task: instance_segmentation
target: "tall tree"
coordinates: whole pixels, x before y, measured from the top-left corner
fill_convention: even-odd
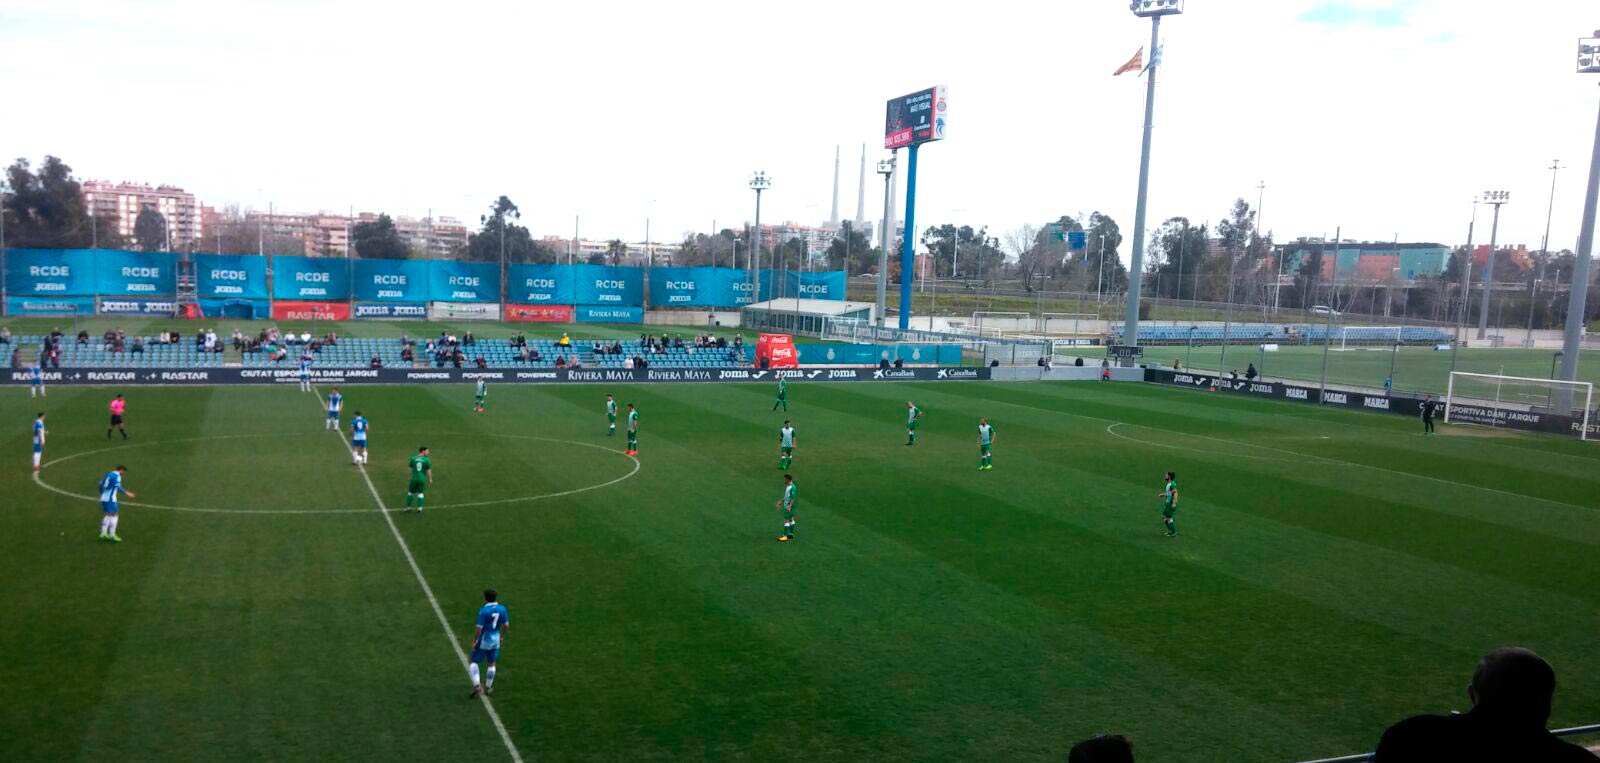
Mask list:
[[[520,218],[520,209],[506,196],[502,195],[490,205],[489,212],[480,217],[480,231],[470,234],[463,259],[484,262],[500,262],[502,246],[507,263],[552,263],[557,261],[558,253],[542,241],[535,241],[527,228],[516,223]]]
[[[606,263],[613,266],[617,266],[622,265],[628,254],[628,247],[626,243],[619,239],[613,239],[608,242],[605,254]]]
[[[830,270],[846,270],[849,275],[857,275],[876,271],[877,259],[877,249],[862,231],[854,230],[850,222],[846,221],[840,235],[831,241],[825,256]]]
[[[167,240],[167,222],[164,216],[157,212],[154,207],[147,205],[141,208],[135,220],[133,234],[137,247],[142,251],[150,252],[165,250]]]
[[[26,158],[19,158],[6,169],[6,183],[11,190],[4,196],[6,215],[6,237],[8,246],[50,248],[87,248],[97,241],[101,247],[119,246],[123,242],[115,223],[107,220],[95,220],[84,202],[80,184],[72,175],[72,168],[55,156],[46,156],[36,172]]]
[[[380,214],[375,221],[356,223],[351,229],[351,242],[354,248],[354,256],[367,259],[407,259],[412,253],[406,242],[399,233],[391,218],[386,214]]]
[[[1186,217],[1173,217],[1161,224],[1152,236],[1150,269],[1159,275],[1156,285],[1158,296],[1179,299],[1193,298],[1196,276],[1205,263],[1207,231],[1205,226],[1193,226]]]
[[[1123,238],[1116,220],[1096,210],[1089,216],[1087,229],[1086,254],[1084,261],[1084,276],[1092,279],[1092,287],[1099,293],[1110,293],[1126,288],[1128,281],[1127,269],[1120,259],[1119,250]]]

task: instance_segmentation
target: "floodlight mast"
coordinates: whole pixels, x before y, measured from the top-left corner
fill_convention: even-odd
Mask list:
[[[1146,68],[1147,86],[1132,255],[1130,267],[1123,338],[1123,344],[1131,346],[1138,344],[1138,325],[1144,254],[1148,187],[1151,152],[1156,76],[1161,57],[1159,32],[1161,20],[1164,16],[1177,15],[1183,13],[1183,0],[1131,0],[1130,9],[1136,16],[1151,19],[1150,59]]]
[[[884,210],[882,224],[880,253],[876,286],[876,309],[875,324],[880,330],[884,325],[886,309],[886,288],[888,253],[892,243],[893,187],[893,179],[897,162],[896,151],[888,159],[877,162],[876,172],[883,176],[885,185]]]
[[[1486,338],[1486,333],[1491,296],[1494,280],[1494,269],[1496,257],[1498,222],[1501,206],[1509,202],[1509,191],[1488,191],[1484,193],[1484,202],[1494,206],[1494,214],[1491,232],[1491,239],[1484,272],[1483,294],[1480,306],[1479,325],[1477,331],[1477,339],[1482,340]]]
[[[1586,300],[1589,283],[1597,210],[1600,200],[1600,122],[1597,123],[1578,249],[1570,288],[1559,379],[1570,382],[1576,381],[1586,309]],[[1593,36],[1579,40],[1578,73],[1587,74],[1600,73],[1600,31],[1596,31]],[[1571,388],[1565,388],[1559,392],[1567,411],[1571,409]]]
[[[755,222],[752,240],[752,247],[751,254],[747,258],[747,263],[750,268],[752,284],[752,304],[760,301],[760,265],[761,245],[763,237],[760,225],[761,199],[761,193],[771,188],[771,182],[764,171],[756,171],[749,181],[749,187],[756,192]]]

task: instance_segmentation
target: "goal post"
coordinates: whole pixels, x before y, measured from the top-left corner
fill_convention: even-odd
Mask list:
[[[1595,403],[1592,383],[1451,371],[1444,403],[1444,421],[1448,423],[1465,423],[1573,435],[1585,440],[1591,439]]]
[[[974,311],[971,317],[973,327],[981,334],[987,320],[990,324],[989,328],[1004,331],[1008,330],[1012,331],[1019,330],[1023,322],[1030,321],[1033,317],[1032,313],[1026,312],[1004,311]]]
[[[1400,326],[1353,326],[1345,325],[1336,330],[1339,350],[1348,350],[1351,346],[1364,347],[1391,347],[1397,344],[1401,344],[1404,327]]]
[[[1085,322],[1093,322],[1101,320],[1098,313],[1069,313],[1045,312],[1041,314],[1039,332],[1044,334],[1059,333],[1069,333],[1068,326],[1072,335],[1081,334],[1081,324]]]

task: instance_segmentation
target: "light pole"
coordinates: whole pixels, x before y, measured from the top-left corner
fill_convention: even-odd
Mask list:
[[[751,275],[753,283],[753,291],[752,302],[760,302],[760,251],[763,236],[760,225],[761,195],[763,191],[770,189],[772,183],[764,171],[756,171],[749,181],[749,187],[756,193],[755,221],[753,235],[753,247],[751,255],[747,259],[750,264]]]
[[[1103,301],[1103,278],[1105,247],[1105,237],[1103,234],[1099,236],[1099,252],[1098,263],[1097,286],[1097,305]]]
[[[881,242],[876,289],[876,326],[880,329],[884,327],[886,308],[886,288],[888,253],[892,242],[893,188],[892,182],[896,168],[897,152],[892,152],[890,159],[877,162],[876,171],[883,176],[885,185],[884,212],[882,221]]]
[[[1498,221],[1501,207],[1509,201],[1509,191],[1489,191],[1484,194],[1485,202],[1494,206],[1494,216],[1491,231],[1491,240],[1484,273],[1484,284],[1481,302],[1477,338],[1481,340],[1485,339],[1490,307],[1490,297],[1493,286],[1497,241]]]
[[[1579,245],[1571,282],[1560,371],[1561,381],[1576,381],[1586,308],[1586,299],[1590,281],[1590,268],[1594,239],[1594,229],[1600,197],[1600,123],[1597,123],[1596,133],[1587,188],[1582,227],[1580,231]],[[1579,40],[1578,73],[1600,73],[1600,30],[1594,36]],[[1571,387],[1564,387],[1560,392],[1561,405],[1570,411],[1571,405]]]
[[[1142,273],[1145,241],[1145,230],[1156,80],[1161,56],[1159,30],[1162,16],[1182,14],[1184,0],[1132,0],[1130,7],[1135,16],[1151,18],[1151,56],[1147,71],[1147,86],[1135,222],[1133,234],[1133,249],[1130,272],[1134,274]],[[1140,279],[1131,277],[1128,295],[1123,342],[1128,345],[1137,345],[1140,295]]]
[[[1464,329],[1468,303],[1470,299],[1470,282],[1472,262],[1472,248],[1474,236],[1476,211],[1479,202],[1478,198],[1474,197],[1465,254],[1461,288],[1454,339],[1452,345],[1450,371],[1455,372],[1458,349],[1462,342],[1462,334]]]

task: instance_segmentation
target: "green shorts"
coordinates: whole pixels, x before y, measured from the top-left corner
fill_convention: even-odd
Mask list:
[[[792,455],[793,447],[781,447],[781,451],[782,455],[787,456]]]
[[[919,421],[914,420],[909,422],[907,426],[908,430],[914,430],[918,429],[919,425]]]
[[[795,510],[793,507],[783,508],[783,519],[788,520],[794,519],[795,515]]]
[[[487,397],[484,395],[476,395],[475,398],[477,404],[481,406]]]
[[[1172,518],[1175,514],[1177,507],[1174,505],[1163,505],[1162,512],[1162,516],[1165,518]]]
[[[992,444],[981,444],[980,447],[980,454],[986,456],[991,454]]]
[[[617,418],[615,414],[608,414],[607,417],[609,423],[614,424]]]
[[[427,484],[426,480],[409,480],[407,494],[422,494],[426,492]]]

